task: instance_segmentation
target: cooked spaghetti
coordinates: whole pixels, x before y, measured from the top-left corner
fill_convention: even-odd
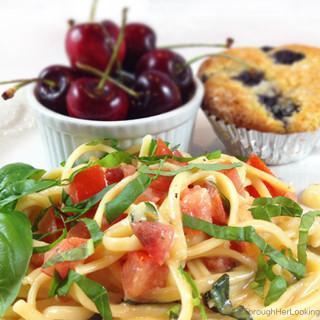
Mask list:
[[[313,319],[320,314],[320,257],[317,251],[320,244],[319,221],[313,221],[319,212],[304,214],[297,204],[293,187],[277,179],[258,157],[252,156],[246,161],[216,152],[192,158],[169,146],[160,139],[156,141],[147,135],[140,144],[123,151],[119,149],[114,141],[110,140],[80,146],[71,155],[64,165],[47,173],[18,163],[1,169],[0,211],[5,217],[19,218],[21,230],[11,237],[6,234],[9,227],[2,234],[8,241],[0,240],[2,266],[7,265],[8,278],[1,272],[1,290],[3,319],[25,319],[29,320],[52,319],[218,319],[228,316],[239,319],[264,319],[269,318],[296,319],[298,315],[304,319]],[[82,157],[98,151],[102,157],[89,156],[86,162],[77,164]],[[16,237],[16,242],[6,251],[12,237]],[[3,288],[7,285],[13,287],[10,294]],[[11,270],[17,268],[15,261],[19,261],[19,271]],[[24,220],[21,213],[29,218]]]

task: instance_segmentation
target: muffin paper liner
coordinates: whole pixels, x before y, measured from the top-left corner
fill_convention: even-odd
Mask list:
[[[320,138],[320,127],[317,131],[286,134],[280,134],[265,132],[261,132],[254,130],[243,128],[239,128],[232,124],[226,124],[223,120],[219,120],[213,115],[206,114],[216,134],[226,147],[233,155],[238,156],[248,157],[252,154],[255,154],[265,161],[266,165],[279,165],[294,162],[304,158],[309,154],[316,145]]]

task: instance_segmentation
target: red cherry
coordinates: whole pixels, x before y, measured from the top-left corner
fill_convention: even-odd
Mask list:
[[[155,49],[156,39],[156,35],[153,29],[146,25],[141,23],[128,23],[125,28],[125,35],[126,51],[125,58],[123,64],[123,69],[130,71],[134,71],[137,64],[141,57],[147,52],[151,50]]]
[[[195,86],[194,85],[192,73],[190,66],[183,66],[185,59],[180,55],[170,50],[158,49],[147,52],[139,61],[136,70],[136,75],[140,75],[143,71],[148,70],[157,70],[162,72],[166,74],[173,79],[176,84],[180,90],[183,101],[184,102],[188,101],[191,95],[193,94]]]
[[[67,109],[70,116],[77,118],[92,120],[102,120],[106,121],[123,120],[125,119],[128,109],[129,101],[125,92],[110,82],[106,82],[101,90],[97,89],[101,79],[91,78],[80,78],[73,83],[70,88],[67,95]]]
[[[71,85],[78,77],[77,71],[71,68],[65,66],[57,65],[52,65],[42,70],[39,76],[39,79],[45,79],[53,81],[54,85],[50,85],[46,82],[38,81],[34,92],[37,99],[40,103],[52,110],[59,113],[63,114],[67,114],[66,101],[66,96],[69,89]]]
[[[139,99],[132,99],[129,111],[129,118],[139,118],[151,116],[166,112],[175,109],[181,105],[181,96],[178,88],[174,82],[165,74],[156,70],[146,70],[138,76],[133,86],[133,90],[139,94]]]
[[[114,35],[114,26],[111,27],[110,38],[106,35],[106,29],[108,32],[108,25],[112,25],[112,22],[105,22],[104,25],[96,23],[89,23],[76,25],[68,31],[65,42],[67,54],[72,66],[76,68],[76,62],[79,62],[83,64],[89,65],[102,71],[105,70],[112,55],[113,49],[117,39],[112,38]],[[122,63],[124,52],[124,48],[122,53],[117,55],[119,60]],[[111,37],[113,45],[109,42]]]

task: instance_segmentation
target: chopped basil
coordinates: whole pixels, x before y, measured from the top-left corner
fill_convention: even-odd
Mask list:
[[[115,184],[113,184],[106,187],[102,190],[93,196],[82,201],[76,204],[73,204],[69,195],[63,190],[62,195],[62,199],[66,206],[61,208],[61,211],[65,213],[68,212],[72,212],[78,214],[67,218],[66,222],[70,222],[75,220],[77,219],[84,214],[89,210],[95,206],[103,197]]]
[[[100,314],[104,320],[113,320],[112,313],[110,307],[109,299],[107,291],[103,286],[81,275],[70,269],[66,278],[62,279],[56,271],[54,274],[54,279],[53,279],[49,293],[49,297],[52,297],[56,295],[61,296],[66,296],[72,284],[76,283],[81,289],[96,306]]]
[[[183,269],[181,265],[179,268],[179,272],[187,281],[190,285],[192,289],[193,300],[192,302],[194,306],[198,307],[202,316],[202,319],[205,320],[207,319],[207,315],[206,314],[205,309],[201,302],[201,296],[197,285],[193,278],[190,275],[190,274]]]
[[[197,169],[209,171],[218,171],[235,168],[236,167],[241,167],[242,165],[241,163],[225,164],[213,163],[215,164],[205,164],[207,163],[200,164],[196,164],[192,163],[187,166],[183,167],[173,171],[166,171],[152,170],[145,165],[140,167],[138,170],[139,171],[146,174],[158,174],[164,176],[174,176],[180,173],[185,171],[189,171],[193,169]]]
[[[115,152],[109,153],[109,154],[97,161],[93,162],[92,166],[93,165],[101,165],[102,167],[113,168],[122,163],[131,164],[133,159],[132,155],[124,151],[117,151]]]
[[[179,317],[180,310],[180,306],[181,305],[177,304],[175,305],[171,308],[166,311],[166,314],[169,316],[169,320],[177,320]]]
[[[83,218],[79,220],[82,221],[86,224],[86,226],[94,243],[94,247],[97,247],[101,242],[104,235],[103,233],[96,222],[97,221],[87,218]]]
[[[110,141],[111,143],[111,147],[119,151],[123,151],[117,146],[119,145],[119,141],[110,137],[105,137],[107,138],[104,138],[100,140],[96,141],[92,141],[92,142],[86,144],[86,146],[96,146],[100,144],[101,144],[106,141]]]
[[[62,252],[61,252],[47,260],[42,266],[43,269],[56,265],[58,263],[66,261],[80,261],[85,259],[92,255],[94,252],[94,243],[92,239],[89,239],[85,245],[81,246]]]
[[[223,205],[225,209],[228,214],[230,213],[230,202],[227,197],[223,194],[217,185],[217,184],[211,181],[207,181],[211,184],[216,188],[218,192],[222,199],[223,203]]]
[[[127,184],[116,198],[107,203],[105,207],[106,217],[107,220],[110,224],[122,214],[146,189],[151,183],[154,178],[146,174],[142,173],[134,179]]]
[[[229,277],[227,274],[223,274],[213,285],[213,289],[209,291],[204,294],[203,299],[204,304],[211,310],[214,312],[218,312],[222,315],[231,317],[236,319],[243,320],[251,320],[252,318],[250,314],[243,306],[239,306],[235,308],[233,308],[232,304],[229,298]]]
[[[254,199],[253,204],[256,207],[249,209],[255,219],[265,220],[270,222],[272,217],[283,216],[299,217],[303,214],[303,210],[295,201],[283,196],[279,196],[274,198],[261,197]]]
[[[1,211],[0,214],[0,273],[1,277],[0,282],[0,316],[3,316],[9,306],[13,303],[17,296],[21,286],[22,280],[26,273],[32,253],[32,240],[31,225],[26,215],[20,212],[12,211],[11,212]]]
[[[197,218],[190,216],[186,214],[183,214],[183,226],[196,230],[202,231],[215,238],[220,239],[236,241],[242,241],[249,242],[254,244],[260,249],[262,253],[270,258],[282,267],[289,271],[298,279],[303,278],[306,272],[306,267],[302,264],[296,261],[288,259],[285,255],[266,243],[264,239],[257,234],[255,230],[252,226],[241,227],[227,226],[219,226]]]
[[[299,228],[299,232],[298,253],[298,261],[303,264],[305,265],[307,260],[306,247],[307,247],[308,233],[314,221],[315,217],[320,216],[320,211],[311,211],[302,215],[300,224]]]
[[[37,247],[33,247],[33,253],[44,253],[50,250],[54,247],[60,242],[64,239],[66,238],[67,234],[67,228],[63,229],[56,230],[56,232],[63,231],[60,237],[56,240],[50,244],[42,246]],[[40,236],[44,237],[50,234],[54,234],[54,232],[50,232],[52,233],[48,233]],[[39,241],[42,238],[38,238]],[[34,238],[36,238],[35,236],[34,234]]]

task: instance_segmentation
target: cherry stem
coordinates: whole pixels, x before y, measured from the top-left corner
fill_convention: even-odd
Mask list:
[[[33,78],[31,79],[17,79],[8,81],[4,81],[0,82],[0,85],[14,83],[18,83],[18,84],[8,89],[4,92],[3,91],[2,98],[5,100],[12,98],[17,90],[24,86],[34,82],[39,82],[39,81],[43,82],[52,87],[53,87],[56,85],[54,81],[46,79],[37,78]]]
[[[188,66],[194,62],[195,62],[204,58],[211,57],[221,57],[229,59],[234,61],[240,64],[244,69],[249,71],[249,70],[253,69],[252,67],[242,60],[235,57],[231,55],[225,54],[203,54],[205,55],[198,56],[189,60],[184,63],[180,65],[179,70],[181,71],[187,66]]]
[[[232,38],[227,38],[226,41],[226,43],[222,44],[217,44],[199,43],[181,44],[171,45],[161,46],[157,48],[159,49],[175,49],[180,48],[199,47],[211,47],[226,48],[230,49],[234,41]]]
[[[118,37],[117,42],[114,48],[113,53],[107,66],[105,71],[104,72],[100,82],[98,85],[98,90],[102,90],[103,87],[112,68],[115,61],[116,61],[118,52],[121,44],[124,37],[125,26],[126,24],[127,8],[124,8],[122,12],[122,22],[120,32]]]
[[[136,98],[139,98],[140,94],[135,91],[129,88],[118,81],[114,79],[108,75],[106,79],[108,81],[119,87],[121,89],[130,95]],[[80,69],[87,71],[99,77],[103,77],[104,73],[97,69],[91,66],[83,64],[79,62],[76,62],[76,66]]]
[[[89,22],[92,23],[95,21],[95,16],[97,5],[98,0],[93,0],[93,3],[91,9]]]

